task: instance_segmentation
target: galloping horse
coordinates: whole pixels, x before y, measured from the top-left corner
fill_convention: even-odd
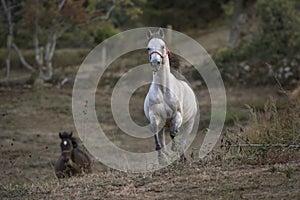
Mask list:
[[[197,101],[193,91],[187,82],[178,78],[170,71],[169,52],[164,41],[163,42],[164,34],[161,28],[155,33],[151,33],[150,29],[147,33],[149,58],[153,73],[153,80],[144,102],[144,112],[147,118],[150,122],[151,131],[154,135],[156,149],[158,152],[158,158],[160,163],[167,159],[168,154],[165,147],[165,140],[164,136],[165,128],[170,128],[170,135],[172,139],[172,145],[171,150],[179,153],[182,160],[186,160],[184,153],[186,138],[193,128],[196,115],[197,115],[198,109]],[[178,149],[175,139],[179,134],[181,135],[180,144],[180,148]]]
[[[83,173],[87,173],[91,172],[91,162],[87,154],[84,153],[84,152],[77,148],[77,143],[74,137],[72,137],[72,132],[68,133],[69,132],[62,132],[64,133],[59,133],[59,136],[61,140],[61,144],[60,144],[62,152],[55,165],[55,172],[57,177],[60,178],[68,177],[79,174]]]

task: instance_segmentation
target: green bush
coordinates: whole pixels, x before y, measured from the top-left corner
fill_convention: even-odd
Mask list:
[[[108,26],[102,26],[98,27],[94,30],[93,31],[91,34],[94,39],[94,43],[98,44],[105,40],[106,39],[120,32],[119,30],[110,25],[106,25]]]
[[[255,41],[254,40],[252,46],[253,50],[259,50],[259,58],[267,62],[274,63],[282,59],[287,57],[291,57],[295,55],[295,53],[299,52],[298,48],[300,47],[299,40],[299,22],[294,9],[290,1],[282,0],[258,0],[257,6],[257,15],[259,19],[260,23],[260,33]]]
[[[251,41],[241,41],[237,47],[233,48],[228,47],[220,49],[214,56],[215,62],[221,69],[225,80],[230,80],[255,84],[261,84],[270,83],[274,75],[279,79],[285,83],[289,83],[293,79],[298,79],[299,74],[298,67],[300,60],[296,57],[299,53],[300,43],[300,32],[299,23],[300,21],[291,2],[283,0],[258,0],[255,6],[256,14],[256,18],[259,30]],[[257,79],[258,76],[262,78]]]

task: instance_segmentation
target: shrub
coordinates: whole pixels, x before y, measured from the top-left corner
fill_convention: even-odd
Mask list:
[[[296,131],[300,129],[300,123],[299,125],[300,117],[299,113],[300,111],[300,106],[296,102],[290,101],[286,104],[279,110],[276,103],[276,101],[271,98],[266,102],[263,110],[256,110],[253,108],[249,107],[250,115],[250,122],[245,131],[250,143],[269,144],[293,144],[300,143],[299,135]]]
[[[237,47],[233,48],[228,47],[220,49],[215,55],[214,58],[216,63],[221,69],[225,80],[244,83],[261,84],[269,83],[273,80],[273,76],[275,76],[283,83],[289,83],[294,79],[299,79],[299,69],[300,60],[298,55],[300,46],[300,36],[299,19],[291,2],[282,0],[258,0],[256,4],[256,19],[259,27],[258,31],[252,40],[248,40],[241,41]],[[262,77],[257,80],[257,76]]]
[[[248,106],[249,112],[249,120],[247,125],[236,124],[236,128],[230,129],[223,133],[221,140],[221,148],[224,149],[227,156],[241,159],[249,163],[256,164],[264,164],[285,163],[291,160],[296,160],[300,158],[300,137],[299,133],[300,125],[300,118],[299,89],[287,95],[287,101],[281,102],[280,104],[270,97],[261,110],[253,107]]]
[[[93,27],[93,29],[89,31],[91,31],[91,34],[94,39],[94,43],[97,44],[101,43],[101,42],[110,37],[120,32],[119,30],[115,28],[111,25],[103,25],[105,26],[95,27],[97,28]]]

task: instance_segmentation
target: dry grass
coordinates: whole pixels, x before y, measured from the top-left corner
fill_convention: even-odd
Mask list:
[[[33,199],[43,199],[47,198],[54,199],[175,199],[204,199],[229,199],[244,198],[249,199],[268,198],[280,199],[282,198],[295,199],[299,198],[300,178],[299,163],[294,162],[289,164],[268,166],[257,168],[250,165],[241,165],[237,166],[223,161],[213,165],[194,162],[185,165],[179,164],[175,164],[159,171],[147,174],[132,174],[111,170],[105,172],[66,179],[60,181],[54,180],[42,181],[17,185],[1,185],[1,189],[0,198]]]
[[[300,107],[299,100],[296,93],[298,89],[292,92],[283,91],[283,100],[279,105],[275,98],[271,97],[266,101],[263,107],[259,109],[252,106],[247,105],[249,113],[249,120],[246,126],[238,123],[234,129],[228,129],[223,135],[221,142],[221,146],[225,151],[227,156],[238,157],[249,163],[256,164],[263,164],[286,163],[291,161],[300,159],[300,136],[299,132],[300,126]]]
[[[100,199],[172,199],[176,198],[185,199],[202,198],[211,199],[222,198],[228,199],[244,197],[249,198],[275,198],[279,199],[285,197],[296,198],[299,193],[299,157],[295,156],[281,164],[261,163],[254,159],[255,153],[243,159],[237,154],[230,156],[217,150],[200,162],[192,159],[188,152],[190,162],[184,165],[180,164],[175,164],[159,171],[153,173],[139,174],[130,174],[107,169],[98,163],[94,163],[93,174],[63,180],[59,182],[54,175],[52,165],[60,154],[58,132],[64,130],[75,130],[71,112],[71,85],[67,85],[63,88],[59,89],[55,87],[39,89],[29,88],[1,88],[0,110],[6,115],[0,117],[1,141],[1,153],[0,164],[2,171],[0,182],[0,198],[31,199]],[[140,141],[135,145],[131,144],[137,142],[124,136],[115,126],[108,108],[110,99],[109,93],[102,90],[96,93],[96,107],[101,119],[102,124],[112,141],[121,147],[137,151],[140,146],[154,150],[154,145],[152,140],[146,142]],[[228,89],[230,107],[241,107],[250,99],[252,104],[256,105],[262,101],[245,95],[250,93],[256,96],[260,96],[261,89],[239,90]],[[205,108],[209,102],[206,92],[197,91],[201,108]],[[200,133],[192,146],[195,160],[204,135]],[[132,99],[132,105],[142,104],[141,97],[138,92]],[[131,109],[137,120],[142,114],[137,107]],[[258,164],[269,164],[264,166]]]

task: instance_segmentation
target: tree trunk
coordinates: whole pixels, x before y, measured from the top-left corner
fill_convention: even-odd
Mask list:
[[[8,24],[8,32],[7,41],[6,64],[6,78],[7,82],[10,76],[11,62],[11,49],[13,48],[16,52],[23,66],[24,66],[29,70],[32,72],[34,72],[35,71],[33,67],[27,63],[22,54],[15,43],[14,42],[13,27],[14,25],[12,21],[12,15],[11,10],[12,8],[11,1],[7,1],[7,6],[5,0],[2,0],[2,5],[7,18]]]
[[[37,0],[37,4],[35,20],[34,25],[33,41],[35,49],[35,59],[37,64],[39,68],[39,78],[44,81],[48,81],[51,80],[53,75],[52,60],[56,46],[57,35],[55,30],[52,31],[48,36],[47,42],[45,46],[40,47],[39,42],[39,28],[38,19],[39,11],[38,7],[39,1]],[[60,10],[65,1],[62,1],[58,8]]]
[[[2,0],[2,4],[4,11],[5,12],[8,23],[8,31],[6,47],[6,70],[5,77],[6,81],[8,81],[10,76],[10,67],[11,53],[11,49],[13,38],[13,26],[11,12],[11,8],[10,1],[7,2],[7,6],[5,0]]]
[[[57,35],[55,31],[53,33],[49,34],[48,40],[45,46],[45,48],[41,48],[44,50],[42,52],[41,50],[39,57],[38,55],[40,62],[40,77],[43,81],[47,81],[51,80],[53,75],[52,60],[55,51],[56,45]]]
[[[232,22],[232,24],[230,34],[229,43],[231,47],[235,47],[240,36],[240,28],[239,19],[241,12],[242,14],[243,0],[235,0],[234,7]]]
[[[10,74],[10,69],[11,51],[13,37],[12,32],[12,26],[13,26],[10,22],[9,25],[9,33],[7,37],[7,43],[6,58],[6,70],[5,79],[8,80],[9,80]]]

